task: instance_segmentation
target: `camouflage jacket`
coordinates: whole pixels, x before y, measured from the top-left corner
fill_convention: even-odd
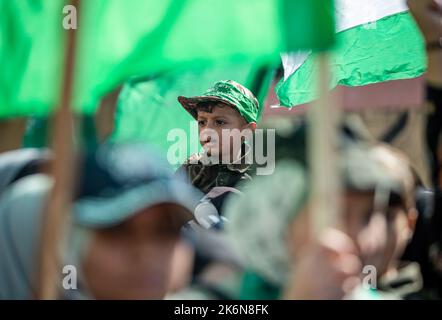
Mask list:
[[[189,182],[205,194],[207,194],[213,187],[236,187],[241,182],[251,181],[254,174],[254,170],[253,165],[244,163],[240,160],[244,158],[243,156],[237,163],[229,164],[205,164],[203,163],[201,154],[197,154],[192,156],[177,170],[177,174],[184,175]]]

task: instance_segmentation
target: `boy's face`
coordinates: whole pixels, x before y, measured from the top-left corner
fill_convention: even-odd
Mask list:
[[[200,143],[209,156],[216,157],[230,161],[236,157],[239,154],[242,142],[241,133],[244,129],[254,129],[253,124],[248,124],[236,110],[229,106],[225,105],[215,105],[210,112],[198,110],[197,117],[199,131]],[[224,139],[223,136],[223,130],[224,132]]]
[[[117,226],[106,229],[94,231],[92,239],[85,257],[83,268],[87,285],[90,292],[96,299],[163,299],[169,286],[171,262],[175,246],[179,239],[180,229],[184,222],[182,218],[185,212],[176,212],[186,210],[174,204],[161,204],[144,210]]]

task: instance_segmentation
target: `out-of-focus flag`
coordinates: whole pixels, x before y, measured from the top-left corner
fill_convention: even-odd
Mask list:
[[[77,24],[76,64],[73,97],[73,107],[79,112],[94,113],[101,97],[131,76],[154,74],[175,68],[179,64],[200,64],[212,61],[238,61],[251,58],[260,59],[262,63],[277,63],[279,53],[299,49],[324,50],[332,44],[334,37],[334,15],[332,0],[165,0],[81,0]],[[0,76],[0,118],[33,114],[44,115],[54,108],[58,100],[63,70],[64,35],[63,22],[72,12],[62,10],[67,2],[61,0],[0,0],[0,54],[2,69]]]
[[[340,85],[351,86],[359,86],[392,80],[416,78],[424,73],[426,66],[424,43],[420,33],[413,19],[409,13],[404,0],[336,0],[335,4],[336,16],[336,44],[331,54],[331,73],[330,88]],[[284,70],[284,79],[277,85],[275,89],[281,105],[291,107],[312,101],[317,97],[316,90],[316,82],[317,66],[310,51],[305,52],[298,52],[282,55]]]

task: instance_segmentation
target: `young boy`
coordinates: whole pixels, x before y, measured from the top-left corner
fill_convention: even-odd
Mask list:
[[[190,157],[180,168],[178,172],[185,175],[192,184],[206,194],[214,187],[234,187],[240,180],[250,180],[250,152],[247,148],[246,141],[255,130],[258,116],[259,103],[252,93],[246,88],[232,80],[218,82],[201,96],[187,98],[182,96],[178,97],[178,101],[198,122],[200,142],[204,150],[203,154],[197,154]]]
[[[252,93],[245,87],[231,80],[217,82],[201,96],[187,98],[182,96],[178,96],[178,101],[192,116],[198,123],[200,144],[203,148],[203,153],[191,156],[177,171],[177,175],[183,175],[186,180],[205,194],[194,211],[194,216],[199,225],[194,225],[188,229],[190,237],[195,239],[195,254],[193,278],[206,279],[212,273],[219,274],[219,269],[225,269],[224,273],[231,273],[232,266],[219,257],[218,252],[230,260],[236,260],[236,256],[230,251],[230,247],[227,243],[223,232],[217,232],[223,225],[223,205],[226,199],[241,193],[238,189],[238,183],[252,181],[253,172],[252,166],[253,158],[253,151],[247,144],[247,140],[251,139],[256,126],[259,110],[259,103]]]

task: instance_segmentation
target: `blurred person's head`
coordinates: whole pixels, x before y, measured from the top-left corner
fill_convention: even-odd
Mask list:
[[[363,265],[373,264],[376,268],[379,276],[385,274],[390,267],[394,267],[403,253],[407,244],[411,239],[417,217],[417,212],[414,199],[415,181],[409,161],[403,153],[385,145],[378,145],[358,154],[344,154],[348,162],[345,166],[347,172],[346,177],[346,191],[343,201],[343,214],[341,215],[340,228],[353,239],[360,253]]]
[[[404,154],[399,151],[385,145],[375,145],[377,146],[350,147],[341,154],[341,171],[343,175],[344,188],[340,203],[342,209],[335,226],[350,237],[354,242],[363,266],[372,265],[376,268],[379,277],[385,274],[389,268],[394,268],[412,237],[417,216],[414,200],[414,194],[415,180],[408,160]],[[310,214],[311,206],[307,205],[299,214],[296,220],[292,225],[292,249],[295,256],[299,250],[311,235],[308,231],[311,221]]]
[[[84,276],[84,280],[88,290],[95,299],[162,299],[169,288],[171,277],[171,269],[174,250],[180,239],[180,229],[186,221],[184,217],[189,217],[189,211],[178,204],[170,203],[161,203],[150,207],[145,208],[137,212],[131,217],[115,226],[90,230],[91,234],[87,249],[84,254],[83,262],[81,266]]]
[[[374,147],[362,145],[348,147],[341,154],[341,170],[345,184],[341,200],[342,210],[340,217],[333,226],[346,233],[353,242],[363,265],[371,264],[375,266],[379,277],[399,258],[412,234],[416,212],[414,208],[412,192],[413,186],[413,177],[405,157],[397,151],[381,146]],[[245,259],[244,264],[258,273],[271,283],[283,287],[286,282],[289,271],[296,268],[296,262],[303,258],[303,248],[314,240],[311,206],[308,202],[308,181],[302,167],[294,161],[286,160],[277,163],[274,175],[266,177],[258,177],[251,185],[247,195],[229,203],[227,214],[229,221],[227,229],[237,250]]]
[[[245,87],[231,80],[218,82],[201,96],[187,98],[181,96],[177,98],[181,104],[198,122],[199,134],[200,143],[207,155],[222,160],[230,162],[237,160],[236,158],[240,156],[242,145],[255,129],[258,115],[259,103],[252,93]]]
[[[74,299],[94,298],[99,299],[162,299],[171,285],[171,272],[175,246],[179,243],[181,226],[191,219],[194,206],[200,195],[190,186],[174,177],[166,162],[150,150],[138,145],[105,145],[92,152],[87,153],[83,159],[72,209],[72,225],[62,257],[63,265],[73,266],[78,274],[78,283],[75,290],[59,285],[61,298]],[[5,259],[0,265],[0,279],[15,279],[6,281],[0,287],[0,297],[30,299],[34,293],[32,281],[35,277],[38,247],[45,204],[52,186],[52,179],[41,175],[35,175],[22,179],[14,184],[0,208],[0,220],[10,222],[1,224],[4,229],[1,236],[13,233],[13,237],[0,239]],[[26,270],[17,276],[17,270]]]
[[[89,230],[89,238],[87,248],[83,253],[81,264],[85,284],[93,297],[100,299],[161,299],[170,287],[172,262],[176,246],[179,242],[181,227],[192,218],[193,207],[197,198],[195,191],[189,186],[173,177],[166,162],[154,154],[140,150],[138,146],[106,146],[88,156],[84,162],[83,176],[80,185],[80,191],[74,204],[74,222],[76,226]]]
[[[47,165],[48,165],[51,158],[51,153],[48,149],[25,148],[6,152],[0,154],[0,195],[10,185],[16,181],[24,177],[29,175],[43,172]]]

